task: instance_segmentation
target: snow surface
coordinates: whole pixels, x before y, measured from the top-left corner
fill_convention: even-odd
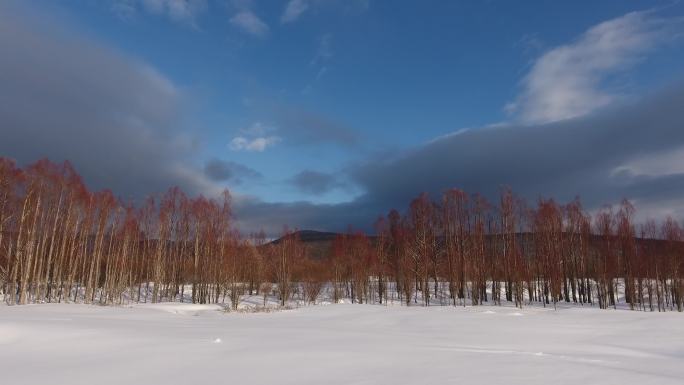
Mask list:
[[[224,384],[443,384],[448,383],[533,384],[684,384],[684,314],[674,312],[660,313],[573,307],[559,309],[495,307],[415,307],[343,304],[305,307],[269,313],[226,313],[221,306],[165,303],[114,307],[68,304],[48,304],[17,306],[0,306],[0,384],[71,384]]]

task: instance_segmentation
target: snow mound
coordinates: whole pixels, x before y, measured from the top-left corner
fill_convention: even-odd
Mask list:
[[[204,313],[211,312],[224,311],[224,307],[216,304],[195,304],[187,303],[170,302],[166,303],[146,304],[137,304],[129,306],[131,307],[140,309],[174,314],[188,316],[186,315],[197,316],[201,315]]]

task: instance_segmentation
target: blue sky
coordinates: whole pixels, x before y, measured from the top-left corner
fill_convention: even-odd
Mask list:
[[[676,1],[576,1],[572,2],[317,0],[268,1],[154,0],[71,1],[38,1],[12,2],[0,11],[16,17],[17,28],[38,24],[44,36],[58,35],[60,47],[70,42],[117,58],[134,71],[148,71],[172,90],[173,99],[166,124],[150,123],[131,111],[131,121],[144,121],[139,130],[164,137],[163,148],[183,147],[183,157],[173,158],[185,167],[181,186],[194,178],[196,185],[188,190],[211,195],[214,188],[229,187],[239,201],[332,207],[370,199],[374,188],[364,175],[371,165],[387,164],[420,151],[453,132],[486,130],[498,126],[547,124],[590,115],[638,101],[681,81],[684,50],[680,37],[684,5]],[[476,157],[462,162],[487,162],[487,145],[472,149]],[[443,189],[459,182],[458,178],[433,185]],[[108,182],[103,175],[91,178],[96,186]],[[115,92],[146,93],[132,86]],[[52,156],[79,159],[65,150]],[[120,195],[139,193],[122,186]],[[511,182],[491,180],[492,186]],[[200,182],[191,173],[205,174]],[[13,157],[29,158],[27,151]]]

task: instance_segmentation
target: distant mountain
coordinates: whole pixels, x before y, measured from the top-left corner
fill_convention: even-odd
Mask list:
[[[336,236],[343,234],[332,232],[325,232],[310,230],[301,230],[294,232],[291,236],[297,236],[307,247],[309,256],[314,259],[323,259],[329,257],[332,253],[332,245]],[[534,234],[527,232],[516,233],[518,247],[522,249],[523,254],[528,255],[534,252]],[[654,239],[637,237],[635,240],[639,247],[649,247],[657,250],[661,250],[666,246],[667,242],[661,239]],[[590,237],[590,243],[591,247],[597,247],[602,238],[593,233]],[[500,235],[494,234],[489,234],[485,237],[489,240],[487,241],[496,243],[500,241]],[[367,235],[372,245],[376,237],[373,235]],[[270,243],[276,244],[280,243],[283,238],[278,238]],[[444,241],[441,237],[437,241]]]
[[[288,236],[294,236],[299,238],[307,247],[309,256],[314,259],[322,259],[326,258],[331,254],[333,241],[338,234],[333,232],[325,232],[310,230],[299,230]],[[270,242],[276,244],[281,243],[283,239],[282,237]]]

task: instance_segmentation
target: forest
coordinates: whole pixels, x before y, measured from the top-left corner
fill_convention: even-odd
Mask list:
[[[635,207],[625,199],[616,207],[605,206],[589,215],[578,198],[563,205],[548,197],[530,205],[505,186],[496,202],[453,188],[434,201],[426,193],[414,198],[404,212],[393,210],[374,221],[374,235],[352,229],[336,236],[326,256],[313,257],[296,231],[285,228],[279,239],[271,240],[263,233],[244,235],[234,226],[228,190],[220,198],[190,197],[174,186],[162,195],[136,203],[119,201],[110,190],[90,191],[71,164],[41,160],[22,168],[10,159],[0,157],[0,285],[5,302],[9,305],[52,302],[111,304],[143,302],[190,301],[194,303],[226,303],[236,310],[242,295],[276,296],[284,307],[293,296],[314,304],[325,290],[335,302],[346,299],[356,303],[384,304],[397,301],[408,306],[502,304],[555,306],[561,302],[615,309],[620,302],[633,310],[653,311],[684,310],[684,233],[676,219],[635,223]]]

